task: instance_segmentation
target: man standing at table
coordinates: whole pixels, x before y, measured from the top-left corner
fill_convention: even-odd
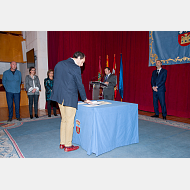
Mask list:
[[[60,135],[60,149],[64,149],[65,152],[67,152],[75,150],[79,148],[79,146],[76,146],[72,145],[72,140],[74,124],[74,120],[76,112],[76,110],[78,106],[78,91],[79,91],[81,99],[86,103],[91,103],[91,101],[86,98],[86,95],[84,87],[82,83],[81,73],[81,69],[79,68],[84,65],[83,64],[85,61],[85,57],[84,53],[80,52],[75,52],[72,58],[58,62],[55,67],[54,70],[54,84],[51,95],[50,99],[54,101],[58,102],[58,104],[60,109],[62,120],[61,118]]]
[[[13,113],[13,100],[14,98],[15,108],[16,116],[17,120],[21,121],[22,120],[20,117],[20,94],[21,76],[21,72],[17,70],[17,63],[13,61],[13,62],[10,63],[10,69],[5,71],[4,70],[2,81],[4,87],[6,92],[6,96],[9,113],[9,118],[7,122],[11,122],[12,121]]]
[[[156,61],[156,66],[157,70],[154,70],[152,74],[151,83],[151,84],[153,91],[153,100],[155,115],[151,116],[152,117],[159,117],[158,102],[159,99],[162,110],[162,115],[164,120],[166,120],[166,115],[167,115],[165,99],[165,93],[166,89],[165,84],[167,76],[167,70],[163,69],[162,66],[162,62],[159,60]]]
[[[103,93],[104,99],[110,100],[114,100],[114,88],[116,85],[116,76],[112,74],[111,73],[110,69],[111,68],[107,67],[103,70],[105,71],[104,82],[104,83],[109,86],[103,88]]]

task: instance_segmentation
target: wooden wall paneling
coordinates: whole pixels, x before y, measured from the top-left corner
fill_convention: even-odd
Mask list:
[[[20,101],[20,106],[24,106],[28,105],[28,98],[27,93],[24,89],[24,84],[21,84],[21,88]],[[6,92],[4,91],[0,91],[0,101],[1,99],[0,103],[0,107],[8,107],[6,97]]]
[[[21,63],[26,63],[23,60],[22,48],[22,44],[23,38],[22,36],[14,36],[10,34],[0,34],[0,61],[3,62],[8,62],[15,61]]]
[[[4,91],[0,91],[0,101],[1,99],[0,103],[0,107],[8,107],[7,104],[6,96],[6,92]]]
[[[21,90],[20,99],[20,106],[23,106],[28,105],[28,99],[27,92],[23,90]]]

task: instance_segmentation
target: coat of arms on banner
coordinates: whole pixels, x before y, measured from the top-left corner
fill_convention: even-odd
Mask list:
[[[181,64],[190,63],[190,31],[150,31],[149,34],[149,66],[155,66],[156,64],[156,60],[158,59],[162,61],[162,65],[168,65]]]
[[[80,122],[77,118],[76,120],[76,130],[77,134],[80,134]]]
[[[179,31],[178,34],[178,41],[181,46],[188,46],[190,43],[190,31]]]

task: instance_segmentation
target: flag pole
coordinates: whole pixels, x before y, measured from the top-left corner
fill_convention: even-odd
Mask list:
[[[122,99],[121,97],[121,101],[122,103]],[[119,54],[122,55],[122,53]]]
[[[123,95],[123,72],[122,59],[122,53],[120,53],[120,66],[119,79],[119,92],[121,97],[121,101],[122,103]]]
[[[121,97],[121,101],[122,103],[122,99]],[[119,54],[122,55],[122,53]]]

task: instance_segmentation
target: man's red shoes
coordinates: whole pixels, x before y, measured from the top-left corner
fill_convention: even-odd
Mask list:
[[[65,152],[73,151],[78,149],[79,147],[80,146],[75,146],[73,145],[69,147],[65,147],[65,145],[61,144],[60,144],[59,148],[62,149],[64,149]]]
[[[73,145],[69,147],[65,147],[64,151],[67,152],[76,150],[80,147],[79,146],[75,146]]]
[[[61,144],[60,144],[59,148],[62,149],[66,148],[65,147],[65,145]]]

